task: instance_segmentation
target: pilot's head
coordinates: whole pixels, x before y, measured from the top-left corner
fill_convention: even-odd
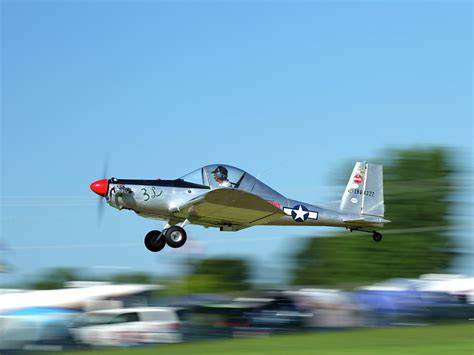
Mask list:
[[[213,174],[214,178],[217,182],[221,182],[227,180],[228,178],[228,170],[223,166],[218,165],[211,173]]]

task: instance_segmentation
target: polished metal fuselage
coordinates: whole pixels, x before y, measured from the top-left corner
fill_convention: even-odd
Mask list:
[[[124,209],[133,211],[143,217],[168,221],[172,224],[180,223],[183,218],[176,218],[173,213],[177,206],[181,206],[191,200],[209,192],[211,188],[163,186],[161,180],[147,180],[145,184],[140,184],[141,180],[127,180],[128,183],[123,183],[119,180],[112,178],[109,182],[109,189],[106,198],[108,205],[120,210]],[[277,219],[264,223],[257,222],[234,229],[236,230],[256,225],[305,226],[325,226],[348,227],[344,220],[356,219],[360,215],[339,211],[335,208],[314,205],[300,201],[287,198],[279,194],[268,194],[256,195],[282,209],[291,209],[297,206],[304,206],[307,210],[312,212],[318,218],[309,218],[303,221],[297,221],[290,214],[286,214]],[[210,227],[232,226],[232,221],[224,221],[220,224],[212,224],[195,218],[191,223]],[[370,226],[380,226],[384,218],[374,218]],[[365,222],[364,226],[369,225]]]

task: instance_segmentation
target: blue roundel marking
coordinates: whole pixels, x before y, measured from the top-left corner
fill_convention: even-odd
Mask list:
[[[302,222],[308,219],[309,215],[308,209],[305,206],[301,205],[297,205],[293,207],[291,214],[292,218],[297,222]]]

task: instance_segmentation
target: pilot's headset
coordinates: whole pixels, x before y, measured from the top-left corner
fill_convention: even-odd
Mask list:
[[[217,168],[212,171],[218,179],[222,181],[227,180],[228,176],[228,171],[225,167],[221,166],[218,166]]]

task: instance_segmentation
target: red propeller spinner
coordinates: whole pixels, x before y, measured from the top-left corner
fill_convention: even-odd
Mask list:
[[[104,197],[107,195],[108,191],[108,179],[102,179],[94,182],[90,185],[91,190],[97,194],[103,197]]]

